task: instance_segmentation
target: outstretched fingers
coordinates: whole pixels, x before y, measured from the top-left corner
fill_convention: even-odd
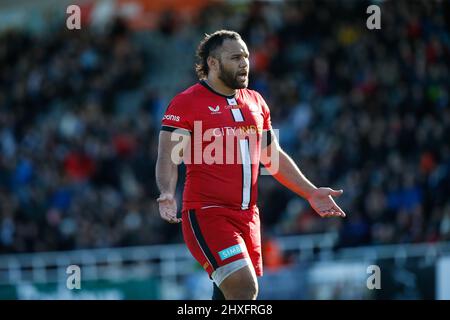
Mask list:
[[[346,216],[345,212],[338,206],[336,205],[331,208],[330,209],[321,211],[321,216],[324,217],[346,217]]]

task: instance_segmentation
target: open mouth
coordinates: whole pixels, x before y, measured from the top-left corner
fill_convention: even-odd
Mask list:
[[[245,81],[247,79],[248,75],[248,73],[246,72],[242,72],[237,74],[237,79],[240,81]]]

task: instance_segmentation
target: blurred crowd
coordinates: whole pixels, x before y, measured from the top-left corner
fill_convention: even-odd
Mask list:
[[[38,36],[17,30],[0,33],[0,252],[24,252],[181,242],[179,226],[167,224],[160,220],[155,200],[158,194],[154,173],[161,114],[172,97],[150,80],[158,77],[158,66],[174,58],[177,52],[161,55],[149,44],[154,37],[179,46],[191,65],[171,81],[174,95],[195,81],[193,49],[205,33],[224,28],[239,31],[250,48],[251,72],[250,88],[257,90],[265,97],[271,109],[273,127],[279,130],[280,144],[294,159],[308,178],[317,185],[344,189],[344,195],[336,201],[347,213],[347,219],[321,219],[312,212],[308,204],[270,178],[263,175],[258,189],[264,235],[304,234],[334,231],[339,232],[339,246],[345,246],[450,240],[450,7],[445,1],[393,1],[381,3],[381,30],[367,30],[366,25],[368,1],[300,1],[296,2],[257,2],[246,4],[215,3],[203,9],[196,19],[185,20],[174,13],[163,15],[157,29],[149,31],[131,31],[119,18],[100,34],[88,28],[75,32],[66,29]]]

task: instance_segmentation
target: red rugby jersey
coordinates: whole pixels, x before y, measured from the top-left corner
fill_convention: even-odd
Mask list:
[[[256,204],[262,131],[271,130],[270,110],[260,94],[250,89],[239,89],[234,96],[226,96],[216,92],[202,80],[173,98],[168,107],[162,121],[162,130],[189,132],[191,139],[190,154],[185,154],[184,161],[187,169],[183,197],[183,210],[194,209],[209,206],[219,206],[231,208],[248,209]]]

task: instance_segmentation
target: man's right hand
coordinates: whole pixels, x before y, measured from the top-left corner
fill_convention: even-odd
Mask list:
[[[163,219],[170,223],[177,223],[181,222],[181,218],[177,218],[177,202],[174,198],[172,194],[166,193],[164,193],[159,196],[159,198],[155,200],[158,202],[159,206],[159,213]]]
[[[159,205],[159,210],[161,218],[169,222],[170,223],[177,223],[181,222],[181,218],[177,218],[177,204],[172,194],[166,194],[161,194],[157,200],[157,201]]]

